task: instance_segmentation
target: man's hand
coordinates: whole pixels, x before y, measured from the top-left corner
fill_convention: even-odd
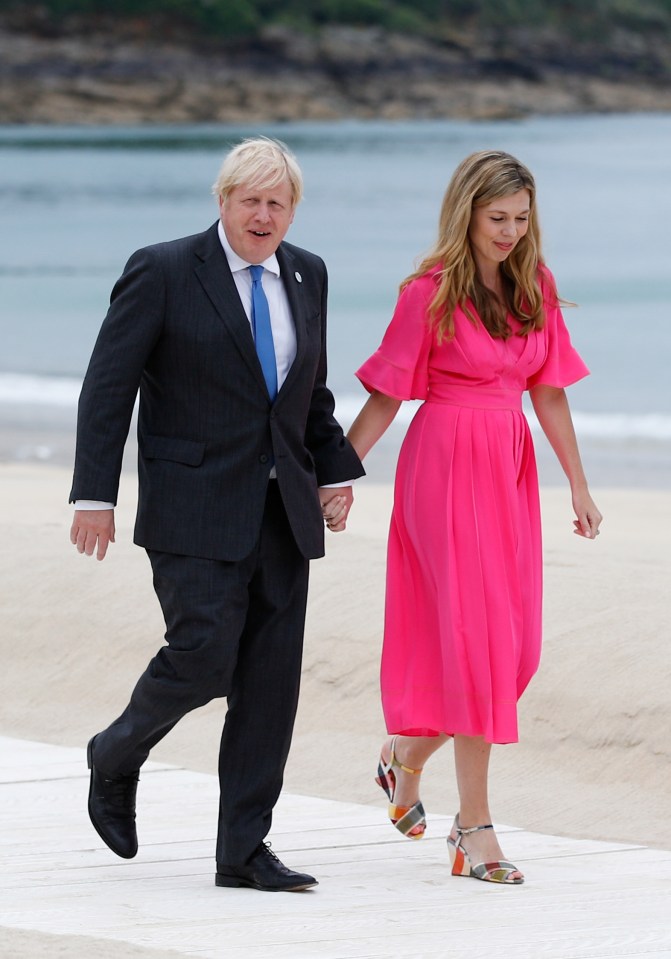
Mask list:
[[[96,551],[96,558],[100,561],[104,559],[109,543],[115,541],[115,533],[114,512],[112,508],[102,510],[75,510],[70,535],[71,543],[76,546],[79,553],[86,553],[89,557]]]
[[[327,528],[332,532],[337,532],[345,530],[347,517],[353,502],[353,490],[352,486],[333,488],[319,488],[319,495],[322,511]]]

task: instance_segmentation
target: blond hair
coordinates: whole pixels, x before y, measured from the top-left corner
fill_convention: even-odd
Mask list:
[[[512,334],[506,318],[508,311],[522,322],[521,335],[542,327],[544,322],[543,297],[539,282],[539,268],[543,263],[535,199],[536,193],[535,181],[529,170],[514,157],[501,151],[479,151],[464,159],[453,174],[444,197],[440,215],[438,240],[413,273],[402,282],[401,288],[439,265],[437,290],[429,308],[429,321],[435,326],[439,340],[454,337],[454,311],[459,306],[475,324],[478,317],[493,336],[505,338]],[[473,208],[524,190],[529,192],[529,211],[527,231],[500,267],[504,293],[503,301],[484,285],[478,273],[469,238],[469,229]]]
[[[246,138],[230,150],[224,159],[217,178],[212,188],[213,194],[225,200],[233,189],[243,185],[260,189],[272,189],[286,181],[290,184],[293,208],[299,203],[303,195],[303,177],[296,158],[286,145],[278,140],[265,137]]]

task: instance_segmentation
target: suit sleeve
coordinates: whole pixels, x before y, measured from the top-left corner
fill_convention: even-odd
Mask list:
[[[86,499],[116,503],[124,448],[128,434],[135,401],[147,360],[161,332],[165,295],[163,273],[157,255],[148,250],[140,250],[130,258],[122,275],[113,288],[109,310],[99,332],[84,380],[78,406],[77,435],[74,476],[69,500]]]
[[[335,401],[333,395],[326,384],[327,374],[327,303],[328,281],[326,269],[322,263],[323,277],[321,293],[321,343],[319,363],[307,422],[305,444],[314,460],[318,486],[353,480],[366,474],[358,456],[344,434],[341,426],[334,417]]]

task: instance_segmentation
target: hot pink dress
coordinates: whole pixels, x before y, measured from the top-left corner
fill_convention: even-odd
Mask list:
[[[536,465],[530,429],[522,410],[522,392],[537,383],[563,388],[589,372],[572,345],[556,297],[550,272],[542,270],[546,317],[544,329],[505,340],[493,338],[481,325],[475,326],[461,310],[456,310],[454,339],[439,344],[427,321],[427,311],[435,291],[437,268],[410,283],[402,292],[380,347],[356,373],[365,387],[402,400],[423,399],[404,440],[397,467],[388,550],[384,640],[381,670],[382,701],[388,732],[410,735],[460,734],[483,737],[492,744],[518,741],[517,702],[539,664],[541,640],[542,567],[540,509]]]

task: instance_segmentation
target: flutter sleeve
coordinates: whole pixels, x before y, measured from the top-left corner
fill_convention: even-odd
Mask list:
[[[368,392],[377,391],[400,400],[425,399],[428,392],[428,361],[433,337],[428,318],[428,308],[435,291],[435,284],[429,275],[410,282],[400,293],[393,316],[378,350],[357,370],[356,375]]]
[[[590,371],[571,342],[558,300],[555,283],[550,271],[544,268],[540,283],[544,293],[546,317],[544,330],[546,345],[545,359],[539,369],[528,378],[527,388],[542,384],[562,388],[576,382],[588,375]]]

